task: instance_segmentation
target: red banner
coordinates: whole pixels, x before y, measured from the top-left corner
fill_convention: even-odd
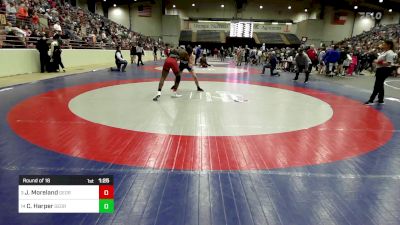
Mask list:
[[[347,17],[348,13],[344,12],[336,12],[334,15],[334,16],[332,24],[339,25],[344,25],[346,23],[347,19]]]
[[[138,9],[138,15],[142,17],[151,17],[152,15],[152,7],[150,6],[139,6]]]

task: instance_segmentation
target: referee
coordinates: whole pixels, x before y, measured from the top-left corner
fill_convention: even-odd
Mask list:
[[[397,55],[393,52],[394,45],[393,41],[389,40],[385,40],[382,46],[383,51],[383,53],[379,55],[378,59],[375,61],[377,66],[375,83],[374,86],[373,92],[370,97],[370,98],[365,104],[369,105],[373,104],[376,97],[378,94],[378,104],[384,104],[384,81],[391,75],[393,71],[393,67],[392,66],[394,63],[395,59]]]

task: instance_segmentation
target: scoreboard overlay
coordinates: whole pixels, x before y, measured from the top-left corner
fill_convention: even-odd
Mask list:
[[[109,175],[96,175],[90,176],[68,175],[19,175],[18,197],[19,201],[18,203],[19,213],[114,213],[114,183],[113,176]]]

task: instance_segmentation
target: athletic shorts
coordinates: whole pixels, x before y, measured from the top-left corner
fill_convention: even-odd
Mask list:
[[[186,68],[190,73],[193,69],[193,68],[189,66],[190,65],[184,63],[180,63],[179,68],[180,72],[184,71]]]
[[[170,69],[172,70],[174,74],[178,74],[179,72],[179,67],[176,59],[169,57],[165,60],[163,67],[163,70],[167,72],[171,71],[170,70]]]

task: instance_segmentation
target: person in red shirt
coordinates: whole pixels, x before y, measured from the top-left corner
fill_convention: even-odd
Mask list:
[[[17,19],[20,25],[23,25],[27,23],[28,13],[27,6],[26,8],[25,4],[21,4],[16,14]]]
[[[308,69],[310,73],[312,71],[312,67],[317,67],[318,63],[318,55],[315,49],[314,45],[311,45],[309,49],[306,52],[306,53],[310,59],[312,63],[310,64]]]
[[[173,93],[172,97],[178,98],[182,96],[177,93],[177,91],[181,79],[180,72],[180,71],[177,60],[178,60],[179,54],[176,50],[172,50],[169,55],[169,56],[165,61],[163,66],[162,73],[159,83],[158,90],[156,95],[153,99],[153,101],[158,101],[158,100],[161,96],[161,91],[165,81],[168,75],[170,70],[172,70],[175,75],[175,83],[173,87]]]
[[[39,15],[38,17],[37,12],[34,12],[34,14],[31,19],[32,23],[34,29],[38,29],[39,23]]]

